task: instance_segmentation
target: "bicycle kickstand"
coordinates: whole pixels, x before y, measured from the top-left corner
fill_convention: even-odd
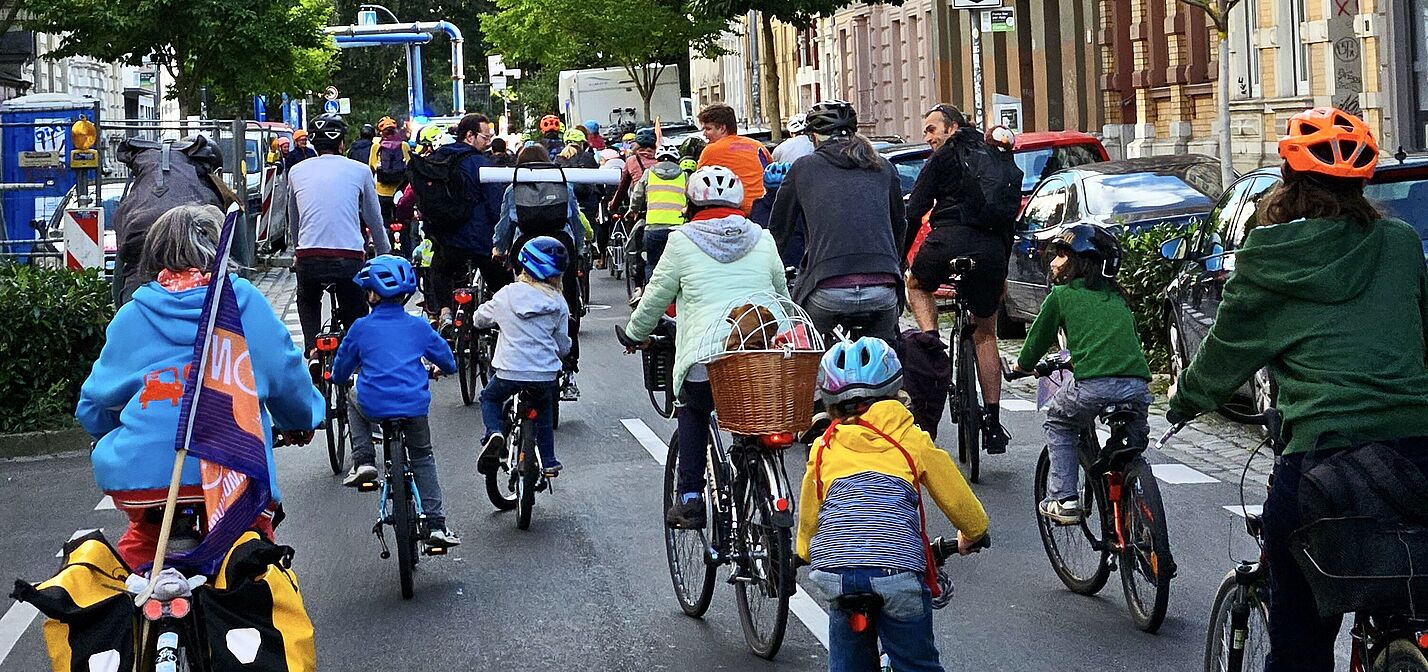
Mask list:
[[[383,527],[383,522],[379,519],[374,525],[372,532],[377,538],[381,547],[380,558],[384,559],[389,559],[391,554],[384,536]]]

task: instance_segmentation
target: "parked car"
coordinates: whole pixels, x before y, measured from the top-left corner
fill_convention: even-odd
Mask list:
[[[1205,219],[1222,192],[1219,161],[1213,157],[1191,154],[1185,155],[1149,157],[1088,164],[1054,173],[1039,184],[1017,219],[1009,264],[1008,291],[1003,304],[1002,325],[1008,332],[1016,329],[1011,323],[1033,321],[1050,289],[1046,245],[1067,227],[1081,223],[1105,227],[1118,236],[1163,224],[1185,228]]]
[[[1258,224],[1258,207],[1262,198],[1281,182],[1279,167],[1271,167],[1250,172],[1233,183],[1215,205],[1204,225],[1185,237],[1169,240],[1162,248],[1162,255],[1180,265],[1178,273],[1167,289],[1164,310],[1166,332],[1170,346],[1172,381],[1177,380],[1180,373],[1199,351],[1216,316],[1225,283],[1234,267],[1235,252],[1242,244],[1248,232]],[[1395,160],[1384,158],[1365,190],[1365,195],[1387,215],[1403,219],[1418,231],[1428,264],[1428,154]],[[1267,408],[1276,396],[1276,384],[1268,370],[1262,370],[1239,392],[1259,409]]]
[[[1018,135],[1015,150],[1015,161],[1024,174],[1022,189],[1024,204],[1041,179],[1060,170],[1090,163],[1109,160],[1109,155],[1099,140],[1094,136],[1077,131],[1051,131],[1047,132],[1029,132]],[[896,169],[900,179],[904,197],[908,196],[931,152],[931,147],[924,143],[907,143],[881,146],[877,149]]]

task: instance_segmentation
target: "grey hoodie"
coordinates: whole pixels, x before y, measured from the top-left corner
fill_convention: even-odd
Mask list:
[[[570,351],[571,341],[568,335],[569,310],[557,287],[543,288],[521,280],[507,285],[477,309],[473,321],[476,328],[500,327],[501,333],[494,356],[493,367],[497,376],[508,381],[555,381],[562,368],[561,358]]]
[[[761,238],[763,229],[740,214],[720,218],[690,221],[680,227],[680,231],[702,251],[721,263],[729,263],[741,258],[750,252]]]

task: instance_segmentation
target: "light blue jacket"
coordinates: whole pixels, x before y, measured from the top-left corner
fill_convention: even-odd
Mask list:
[[[569,310],[560,290],[554,287],[544,288],[522,281],[516,281],[505,286],[478,308],[473,318],[473,326],[482,329],[497,326],[500,332],[492,364],[498,377],[512,381],[555,381],[562,368],[562,358],[571,350],[571,340],[568,334]]]

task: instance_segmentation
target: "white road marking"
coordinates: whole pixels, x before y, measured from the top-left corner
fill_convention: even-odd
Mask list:
[[[647,451],[659,465],[664,466],[668,452],[668,447],[642,419],[624,419],[620,422],[627,430]]]
[[[8,610],[0,618],[0,664],[6,659],[19,639],[27,629],[39,612],[33,605],[16,601],[12,603]]]
[[[999,406],[1003,410],[1014,412],[1033,412],[1038,410],[1035,402],[1012,397],[1014,398],[1003,398],[1000,402]]]
[[[68,541],[72,541],[92,532],[104,530],[101,528],[92,528],[90,529],[82,529],[78,530],[72,534]],[[56,553],[54,557],[58,558],[62,558],[64,553],[63,548]]]
[[[108,510],[116,510],[115,504],[111,496],[105,495],[94,508],[95,511]]]
[[[829,618],[827,612],[809,595],[806,587],[800,586],[798,591],[790,597],[790,610],[815,637],[826,650],[829,645],[828,638]],[[637,418],[621,419],[621,424],[647,451],[658,464],[665,465],[668,447],[643,420]]]
[[[1247,512],[1252,515],[1262,515],[1263,511],[1262,505],[1248,505],[1242,506],[1237,504],[1224,506],[1222,508],[1235,514],[1243,517]]]
[[[1174,463],[1152,464],[1153,474],[1159,479],[1169,484],[1192,484],[1219,483],[1218,479],[1182,464]]]
[[[1111,436],[1109,431],[1097,427],[1096,433],[1100,441],[1103,446],[1110,440]]]
[[[590,310],[609,310],[612,306],[601,304],[588,304],[586,307]]]

